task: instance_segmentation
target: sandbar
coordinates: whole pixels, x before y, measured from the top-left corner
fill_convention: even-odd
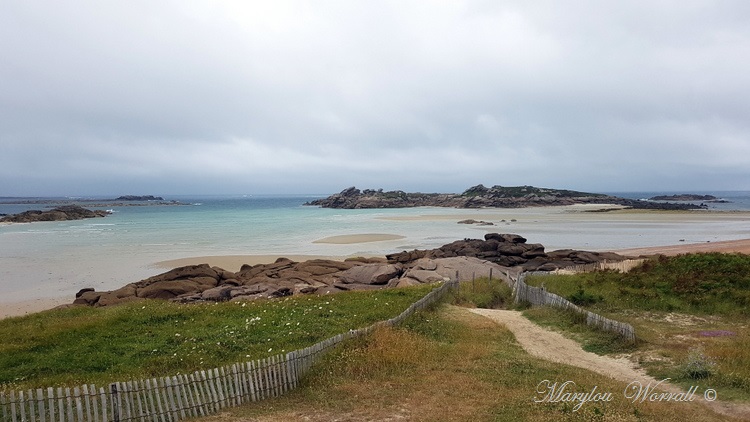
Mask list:
[[[351,244],[384,241],[397,240],[405,238],[405,236],[389,234],[353,234],[347,235],[332,236],[313,241],[313,243],[338,244]]]

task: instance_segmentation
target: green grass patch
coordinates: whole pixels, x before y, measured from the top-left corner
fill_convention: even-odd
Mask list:
[[[497,278],[490,281],[488,277],[484,277],[469,281],[461,282],[458,291],[453,292],[451,298],[452,303],[460,306],[464,306],[490,309],[507,308],[513,306],[512,289],[504,282]]]
[[[571,300],[605,311],[615,311],[621,309],[632,309],[714,315],[735,315],[750,316],[750,256],[742,254],[701,253],[667,257],[663,256],[649,260],[626,274],[613,271],[601,271],[571,275],[529,277],[527,281],[530,285],[544,284],[547,289]]]
[[[211,304],[183,305],[162,301],[144,301],[106,308],[92,308],[84,307],[51,311],[0,321],[0,387],[27,388],[94,383],[99,384],[130,379],[190,372],[236,362],[252,360],[309,346],[331,336],[396,316],[414,302],[433,289],[432,284],[410,288],[344,293],[324,296],[295,296],[281,299]]]
[[[616,334],[598,329],[585,324],[585,317],[580,314],[570,311],[545,306],[531,308],[524,311],[523,315],[540,326],[551,327],[559,330],[563,330],[580,343],[582,344],[582,348],[587,351],[599,354],[608,354],[629,352],[635,350],[635,345]]]

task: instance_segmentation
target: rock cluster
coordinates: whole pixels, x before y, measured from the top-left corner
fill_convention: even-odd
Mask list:
[[[326,294],[344,291],[379,289],[445,281],[459,271],[465,279],[473,273],[484,275],[489,274],[489,268],[502,269],[497,265],[474,258],[458,257],[439,260],[419,260],[406,264],[391,264],[382,259],[355,259],[343,261],[319,260],[296,262],[282,257],[272,264],[246,265],[237,273],[204,264],[181,267],[125,286],[114,291],[98,292],[93,289],[84,289],[78,292],[74,304],[94,306],[107,306],[143,299],[161,299],[185,303],[231,301],[241,301],[288,296],[295,294]]]
[[[385,256],[390,263],[406,263],[421,259],[431,259],[461,256],[473,257],[492,262],[505,267],[519,267],[527,271],[550,271],[575,265],[588,264],[604,261],[620,261],[627,258],[617,254],[571,250],[559,250],[546,253],[543,245],[536,243],[527,243],[526,239],[518,235],[509,234],[487,233],[484,240],[476,239],[466,239],[453,242],[436,249],[406,251]]]
[[[4,222],[23,223],[45,221],[57,221],[76,220],[88,218],[103,217],[107,216],[110,212],[99,210],[91,210],[75,205],[64,205],[46,211],[38,210],[31,210],[16,214],[3,217],[0,222]]]
[[[520,208],[538,206],[557,206],[579,204],[615,204],[633,208],[682,210],[700,208],[696,205],[683,203],[677,204],[634,200],[601,194],[526,186],[509,187],[495,186],[488,188],[482,185],[476,185],[459,194],[421,193],[408,193],[401,191],[388,191],[368,189],[361,191],[355,187],[351,187],[329,197],[309,202],[305,204],[330,208],[351,209],[374,208],[400,208],[424,206],[463,208]]]
[[[339,261],[316,259],[299,263],[282,257],[272,264],[243,265],[237,273],[204,264],[181,267],[125,286],[113,291],[97,292],[92,289],[82,289],[76,296],[74,304],[94,306],[107,306],[141,299],[162,299],[184,303],[230,301],[242,301],[302,294],[326,294],[354,290],[366,290],[407,286],[445,281],[458,275],[461,280],[469,280],[474,276],[487,276],[492,269],[497,274],[511,270],[552,270],[578,264],[585,264],[606,260],[615,261],[626,259],[618,254],[567,250],[546,253],[543,245],[530,243],[520,235],[489,233],[484,240],[468,239],[457,241],[432,250],[413,250],[389,255],[385,258],[358,258]]]

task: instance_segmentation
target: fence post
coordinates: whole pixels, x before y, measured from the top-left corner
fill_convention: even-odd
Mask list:
[[[112,412],[113,422],[120,422],[120,416],[119,401],[117,383],[111,383],[110,386],[111,398]]]

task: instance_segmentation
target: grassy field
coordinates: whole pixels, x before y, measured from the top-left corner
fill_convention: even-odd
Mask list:
[[[571,314],[550,309],[535,309],[527,311],[526,315],[538,323],[558,327],[579,340],[589,349],[601,353],[631,353],[650,374],[660,379],[668,377],[684,387],[698,382],[716,389],[722,399],[750,400],[750,255],[709,253],[684,255],[648,261],[645,265],[626,274],[608,271],[574,275],[533,277],[528,280],[531,285],[544,284],[547,289],[593,311],[634,325],[639,341],[637,347],[628,351],[611,336],[574,324]]]
[[[336,334],[396,316],[434,287],[427,285],[412,288],[343,293],[327,296],[298,296],[272,300],[196,305],[181,305],[163,301],[145,301],[108,308],[93,308],[85,307],[49,311],[18,318],[0,319],[0,388],[30,388],[87,383],[99,384],[136,378],[177,374],[255,359],[308,346]]]
[[[443,305],[434,310],[415,314],[402,327],[381,329],[371,336],[350,341],[339,346],[314,368],[301,387],[285,396],[232,409],[221,415],[209,418],[209,422],[235,421],[287,421],[291,420],[322,421],[340,420],[353,421],[387,420],[448,421],[575,421],[711,421],[728,420],[712,413],[696,403],[634,403],[624,398],[625,384],[591,372],[534,358],[523,351],[510,332],[486,318],[472,314],[458,307]],[[544,380],[562,383],[568,380],[574,380],[576,392],[600,391],[613,393],[610,401],[588,402],[574,412],[575,403],[542,401],[545,394],[536,391]]]

